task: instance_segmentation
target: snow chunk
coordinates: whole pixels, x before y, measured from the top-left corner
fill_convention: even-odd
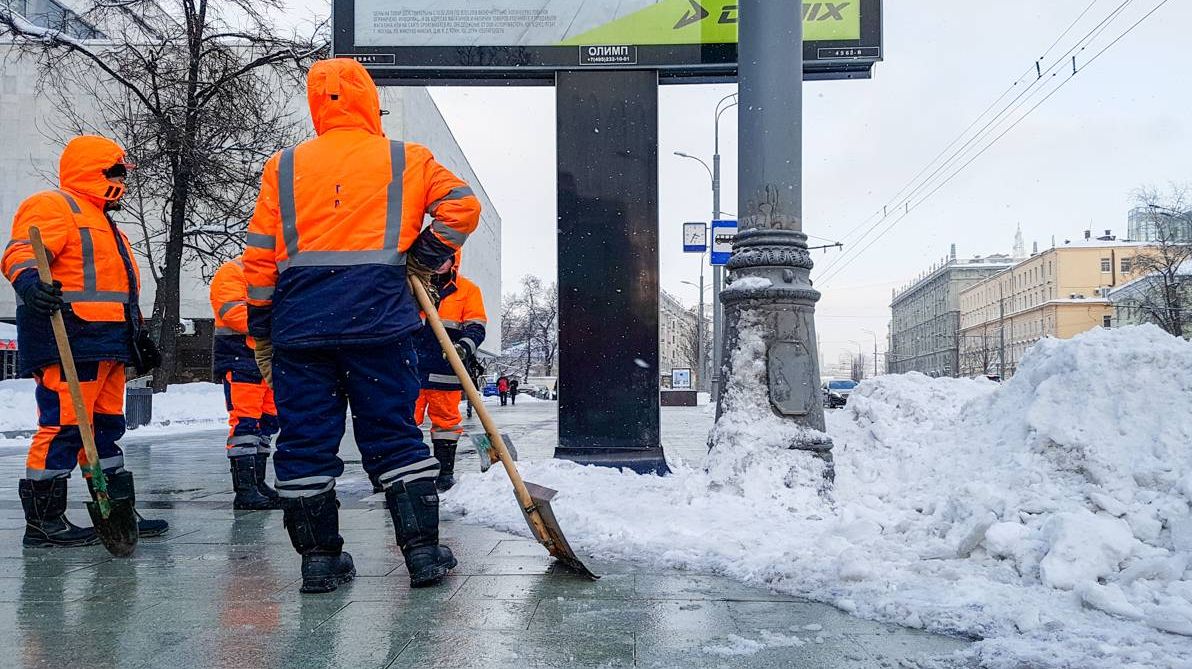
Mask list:
[[[1081,583],[1087,583],[1117,571],[1119,566],[1134,550],[1138,543],[1128,525],[1120,519],[1094,515],[1086,509],[1054,516],[1044,525],[1043,534],[1050,546],[1040,565],[1041,581],[1053,587],[1069,590]]]

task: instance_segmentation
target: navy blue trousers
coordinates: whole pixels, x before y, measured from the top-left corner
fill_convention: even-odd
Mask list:
[[[383,345],[349,346],[308,349],[275,349],[273,364],[273,380],[280,430],[276,445],[275,468],[278,493],[284,497],[309,497],[334,488],[335,479],[344,472],[344,464],[337,454],[345,432],[346,412],[350,405],[355,439],[360,451],[364,469],[384,485],[438,476],[439,464],[431,455],[413,416],[420,385],[417,370],[417,356],[409,338]]]

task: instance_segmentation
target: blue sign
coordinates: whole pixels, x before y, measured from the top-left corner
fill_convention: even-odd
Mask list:
[[[706,225],[702,222],[686,222],[683,227],[683,249],[685,253],[705,253],[707,250],[707,230]]]
[[[712,249],[710,261],[712,265],[717,266],[726,265],[731,255],[733,242],[738,231],[738,222],[734,220],[717,220],[712,222]]]

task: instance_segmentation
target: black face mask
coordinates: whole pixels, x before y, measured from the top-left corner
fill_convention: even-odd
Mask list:
[[[123,178],[127,177],[127,166],[123,163],[117,163],[103,171],[103,174],[106,178],[111,179]]]
[[[455,282],[457,274],[456,270],[452,270],[441,274],[432,275],[432,280],[435,287],[441,291]]]

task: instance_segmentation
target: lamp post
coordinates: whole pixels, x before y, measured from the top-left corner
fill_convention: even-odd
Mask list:
[[[861,330],[872,335],[874,340],[874,377],[878,376],[878,339],[875,332],[866,328],[862,328]]]
[[[699,293],[699,302],[697,318],[697,335],[696,339],[698,367],[697,388],[701,390],[706,389],[705,383],[706,357],[704,339],[704,324],[705,320],[704,313],[704,278],[702,256],[701,257],[701,266],[700,279],[698,287]],[[697,287],[696,284],[689,281],[681,281],[681,283]]]
[[[701,158],[682,152],[674,152],[677,156],[698,161],[708,172],[711,179],[712,197],[712,220],[719,220],[724,212],[721,208],[721,165],[720,142],[720,121],[724,113],[738,105],[737,92],[722,97],[717,103],[714,115],[714,154],[711,169]],[[712,283],[713,339],[712,402],[718,401],[722,384],[721,374],[722,370],[723,311],[720,295],[723,289],[723,267],[714,265]]]

